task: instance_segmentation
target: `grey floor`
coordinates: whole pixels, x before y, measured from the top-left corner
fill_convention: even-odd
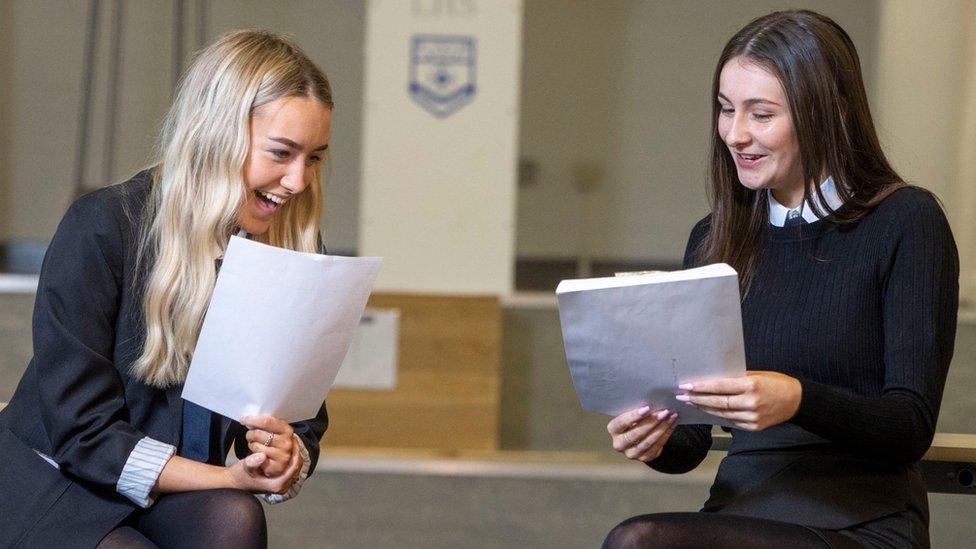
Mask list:
[[[634,515],[655,512],[695,511],[707,496],[709,465],[696,477],[665,477],[643,470],[647,478],[614,480],[579,478],[565,479],[539,479],[421,474],[394,474],[334,471],[326,463],[316,476],[311,478],[298,501],[268,508],[271,547],[400,548],[597,548],[612,526]],[[976,496],[934,494],[930,495],[932,547],[951,549],[972,547],[976,529]]]
[[[298,501],[268,507],[271,547],[486,547],[597,547],[609,528],[627,517],[648,512],[694,510],[704,501],[718,455],[693,474],[668,478],[621,459],[610,462],[632,473],[637,466],[638,474],[609,479],[583,470],[577,477],[534,478],[513,464],[510,477],[503,474],[480,475],[476,470],[460,474],[390,472],[381,467],[348,469],[326,451],[317,474],[308,481]],[[505,310],[502,389],[501,441],[507,449],[599,451],[614,459],[607,445],[605,417],[580,411],[562,354],[557,313],[549,308],[515,307]],[[976,324],[960,322],[955,357],[946,388],[939,431],[976,433],[976,371]],[[0,295],[0,401],[9,400],[31,354],[30,323],[33,295]],[[940,548],[971,547],[976,534],[976,496],[930,495],[933,547]]]

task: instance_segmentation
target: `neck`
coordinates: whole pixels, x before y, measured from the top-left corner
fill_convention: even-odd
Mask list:
[[[788,190],[780,189],[774,189],[771,191],[773,196],[778,203],[789,209],[794,209],[798,207],[802,204],[804,196],[804,190],[802,186],[797,188]]]

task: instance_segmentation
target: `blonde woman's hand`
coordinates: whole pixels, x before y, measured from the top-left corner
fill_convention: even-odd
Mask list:
[[[796,378],[776,372],[766,371],[751,371],[744,377],[704,380],[680,385],[679,389],[686,391],[685,395],[680,393],[676,398],[712,415],[731,420],[736,428],[753,431],[758,431],[789,420],[797,413],[802,395],[802,386]]]
[[[299,454],[299,449],[293,438],[293,429],[287,422],[271,416],[246,416],[241,419],[241,424],[248,428],[246,435],[248,446],[252,453],[264,453],[267,458],[260,468],[266,476],[275,477],[282,473],[288,466],[294,455]]]
[[[612,439],[612,445],[615,450],[622,453],[628,458],[644,462],[648,462],[658,457],[678,422],[678,415],[666,409],[651,412],[647,405],[637,409],[625,412],[611,420],[607,425],[607,429]]]
[[[254,453],[226,468],[225,473],[229,476],[231,487],[255,493],[271,493],[286,494],[298,476],[302,463],[299,453],[295,452],[291,457],[287,467],[280,474],[273,476],[268,476],[263,469],[268,459],[264,453]]]

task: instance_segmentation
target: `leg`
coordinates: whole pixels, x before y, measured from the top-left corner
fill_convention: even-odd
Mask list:
[[[764,519],[712,513],[661,513],[633,517],[615,527],[608,535],[603,545],[604,549],[647,548],[691,549],[700,547],[738,549],[746,547],[756,548],[827,549],[860,549],[864,547],[852,539],[835,533],[816,530],[799,525]]]
[[[156,549],[157,546],[150,541],[135,529],[129,526],[120,526],[108,533],[97,545],[95,549]]]
[[[161,548],[232,548],[236,549],[265,548],[267,544],[267,528],[262,504],[252,495],[243,491],[231,489],[215,489],[164,495],[151,507],[136,519],[136,528]]]

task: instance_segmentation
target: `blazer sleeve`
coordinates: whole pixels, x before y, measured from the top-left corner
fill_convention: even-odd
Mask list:
[[[33,317],[34,366],[38,377],[38,399],[41,418],[51,445],[51,455],[64,473],[113,490],[132,450],[145,435],[129,425],[122,379],[112,360],[122,284],[122,229],[101,192],[77,200],[63,218],[47,251],[40,276]]]

